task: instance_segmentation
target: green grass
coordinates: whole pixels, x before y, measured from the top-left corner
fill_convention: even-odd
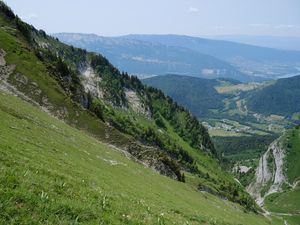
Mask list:
[[[300,221],[300,215],[294,215],[292,216],[283,216],[283,218],[289,223],[287,224],[294,225],[298,225]]]
[[[209,132],[210,136],[228,137],[236,137],[245,136],[245,134],[240,133],[233,131],[227,131],[220,129],[210,129]]]
[[[284,213],[289,213],[296,214],[300,212],[300,185],[293,190],[289,190],[285,191],[282,193],[278,193],[272,194],[267,197],[265,202],[266,204],[267,209],[273,212]]]
[[[299,183],[293,190],[291,187],[284,189],[284,191],[280,193],[275,193],[270,195],[266,197],[265,202],[265,206],[268,210],[272,212],[279,213],[292,214],[289,216],[284,216],[287,222],[292,225],[300,224],[300,188]],[[300,157],[300,146],[299,127],[289,130],[285,134],[282,139],[282,145],[286,150],[286,159],[285,159],[287,167],[286,169],[286,173],[288,180],[291,184],[295,183],[299,179],[300,171],[300,167],[299,163]]]
[[[271,84],[271,82],[255,83],[250,83],[236,84],[232,84],[229,82],[224,81],[220,81],[220,82],[219,86],[215,86],[215,88],[218,92],[219,93],[223,94],[234,93],[249,91],[267,86]]]
[[[287,173],[289,181],[290,182],[292,183],[299,179],[300,175],[300,134],[299,127],[291,130],[287,133],[288,137],[286,145],[287,152],[287,156],[286,161],[288,162],[287,167]]]
[[[216,161],[209,157],[205,154],[201,152],[197,151],[197,152],[187,143],[174,131],[169,123],[165,120],[164,119],[164,123],[168,132],[171,136],[172,138],[176,140],[179,145],[183,148],[195,159],[196,159],[198,169],[204,174],[209,173],[213,178],[217,178],[221,175],[226,179],[225,174],[220,173],[221,170],[219,165],[217,165]],[[192,179],[187,179],[187,183],[191,183],[195,186],[199,185],[199,181],[204,182],[203,179],[199,179],[199,177],[196,177],[192,175],[191,175],[187,177],[191,178]]]
[[[275,214],[277,213],[288,214],[290,215],[283,215],[283,218],[291,225],[296,225],[300,224],[300,187],[299,185],[293,190],[286,190],[282,193],[275,193],[270,195],[266,197],[265,202],[265,208]]]
[[[100,121],[97,117],[88,111],[83,109],[79,104],[73,102],[66,94],[57,81],[51,77],[45,65],[38,60],[33,51],[29,49],[27,45],[18,32],[15,35],[11,34],[4,29],[0,29],[0,48],[5,50],[7,54],[5,57],[6,63],[16,65],[16,70],[10,77],[10,82],[18,88],[22,92],[38,103],[42,105],[42,98],[46,97],[53,108],[51,112],[71,125],[82,130],[88,130],[93,135],[103,139],[109,131],[110,140],[105,140],[124,147],[131,139],[114,129],[113,129]],[[14,74],[20,73],[26,76],[28,80],[27,84],[19,84],[14,78]],[[8,25],[6,21],[4,21],[2,16],[0,16],[0,25]],[[35,94],[37,89],[42,93],[39,95]],[[65,111],[68,113],[60,114],[61,111]],[[34,82],[38,87],[34,86]]]
[[[84,133],[73,128],[11,95],[0,93],[0,139],[0,224],[188,224],[241,224],[283,224],[278,220],[268,220],[261,216],[250,213],[246,213],[237,205],[217,198],[209,194],[197,192],[187,184],[181,183],[160,175],[129,159],[122,152],[100,142]]]

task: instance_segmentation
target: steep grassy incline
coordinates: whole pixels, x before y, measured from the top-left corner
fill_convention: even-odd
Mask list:
[[[1,63],[0,67],[1,88],[8,92],[21,97],[79,130],[83,130],[100,140],[118,147],[128,152],[136,159],[144,163],[162,174],[186,183],[196,189],[203,190],[239,203],[248,209],[257,210],[254,202],[238,183],[229,175],[223,172],[216,158],[217,154],[206,130],[193,115],[161,92],[153,88],[146,87],[136,78],[125,73],[121,73],[108,62],[104,57],[63,44],[54,38],[47,36],[44,31],[36,29],[20,20],[4,3],[0,1],[0,55]]]
[[[18,98],[0,91],[0,139],[0,224],[7,224],[219,224],[247,224],[251,225],[282,224],[280,220],[274,218],[268,219],[254,213],[244,213],[240,206],[218,198],[206,193],[199,192],[187,184],[175,181],[159,174],[127,158],[127,153],[102,143],[83,132],[73,128],[57,119],[50,116]]]
[[[300,163],[299,165],[300,157],[300,126],[296,126],[295,128],[287,131],[285,135],[281,138],[282,146],[285,151],[284,166],[284,172],[286,183],[282,187],[282,192],[275,193],[270,195],[266,197],[265,202],[265,207],[271,212],[279,214],[283,214],[285,218],[288,222],[288,224],[295,225],[300,223],[300,187],[299,183],[300,179]]]

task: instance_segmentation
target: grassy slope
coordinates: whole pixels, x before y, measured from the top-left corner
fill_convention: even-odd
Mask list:
[[[38,88],[42,91],[42,95],[47,97],[50,103],[59,110],[66,108],[68,112],[63,119],[69,124],[79,129],[87,131],[94,135],[101,140],[104,140],[120,147],[125,148],[132,139],[132,138],[122,134],[103,123],[92,114],[85,110],[77,104],[72,101],[69,96],[66,95],[57,81],[50,76],[44,63],[41,63],[34,53],[29,47],[23,37],[17,31],[12,29],[13,26],[4,17],[0,17],[0,24],[2,27],[0,30],[0,48],[4,49],[7,53],[5,58],[8,64],[16,64],[16,71],[25,75],[29,79],[28,83],[34,82],[38,84]],[[206,185],[216,188],[216,183],[226,182],[236,184],[231,177],[224,173],[213,159],[199,151],[190,147],[190,145],[177,135],[172,129],[168,129],[168,134],[173,139],[178,139],[177,143],[180,146],[191,154],[196,160],[197,165],[201,172],[204,174],[208,172],[210,176],[217,179],[205,181]],[[38,102],[42,101],[40,96],[31,95],[35,92],[30,90],[30,85],[20,86],[20,89]],[[69,53],[69,47],[54,40],[51,39],[58,49],[59,49]],[[198,176],[192,177],[188,176],[187,183],[191,183],[195,188],[198,185],[195,180],[199,181]],[[130,115],[142,125],[147,122],[149,126],[149,121],[136,117],[136,115]],[[11,83],[16,83],[16,81],[11,77]],[[109,134],[109,139],[105,138]],[[204,179],[200,179],[202,184]]]
[[[88,130],[99,138],[105,136],[105,128],[108,128],[102,122],[93,115],[71,100],[64,92],[61,87],[49,74],[44,64],[40,62],[33,52],[28,47],[17,31],[11,30],[8,31],[1,28],[0,31],[0,48],[5,50],[7,54],[5,57],[7,64],[17,65],[14,74],[19,73],[24,74],[28,79],[28,83],[35,82],[43,95],[38,96],[33,94],[34,92],[29,85],[23,85],[18,89],[23,92],[38,103],[41,103],[42,97],[47,97],[48,101],[55,108],[51,111],[55,114],[55,110],[66,109],[68,112],[63,119],[77,128],[80,129]],[[114,144],[122,144],[128,140],[115,130],[111,129],[110,130],[111,141],[113,139]],[[1,15],[0,17],[0,26],[9,25],[9,22],[5,20]],[[11,83],[16,84],[16,82],[13,78],[9,78]]]
[[[298,180],[299,180],[300,176],[300,163],[299,165],[300,157],[300,130],[298,125],[296,128],[290,131],[289,130],[288,137],[289,135],[287,150],[287,157],[286,161],[288,162],[287,174],[288,176],[289,182],[293,183]]]
[[[299,183],[294,189],[288,188],[281,193],[277,193],[269,195],[265,200],[266,208],[272,212],[279,213],[292,214],[292,216],[286,216],[286,220],[291,224],[300,224],[300,187]],[[285,135],[283,144],[286,149],[286,157],[285,161],[287,162],[286,175],[287,173],[288,181],[292,184],[296,184],[297,181],[299,181],[300,173],[300,163],[299,165],[300,157],[300,130],[298,125],[297,127],[288,131]]]
[[[292,191],[288,191],[281,193],[271,195],[267,198],[266,205],[268,209],[269,210],[273,212],[284,213],[291,213],[295,214],[299,213],[300,207],[300,187],[298,186]]]
[[[15,97],[1,92],[0,97],[0,138],[0,161],[0,224],[26,224],[30,223],[49,224],[98,224],[183,224],[187,221],[192,224],[280,224],[279,220],[269,221],[261,216],[243,212],[239,206],[204,193],[197,192],[187,185],[160,175],[125,157],[124,153],[112,148],[44,113]]]

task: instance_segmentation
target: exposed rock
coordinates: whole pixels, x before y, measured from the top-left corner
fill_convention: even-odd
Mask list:
[[[5,66],[6,64],[6,62],[4,58],[6,54],[6,52],[4,50],[0,49],[0,66]]]
[[[127,166],[127,164],[120,162],[116,160],[102,158],[103,161],[107,162],[111,165],[113,166],[120,165]]]
[[[151,114],[149,109],[147,109],[141,101],[139,97],[136,92],[133,91],[129,89],[125,89],[125,92],[126,98],[129,104],[129,107],[135,112],[139,114],[142,114],[148,117],[149,119],[151,116]]]
[[[148,146],[141,145],[134,143],[133,143],[127,147],[126,151],[130,153],[133,158],[134,159],[141,163],[146,167],[150,168],[157,172],[161,174],[169,177],[176,180],[180,180],[181,176],[180,171],[176,171],[176,166],[172,166],[173,162],[166,156],[162,156],[156,148]]]
[[[287,180],[284,174],[284,163],[285,153],[283,149],[281,148],[279,143],[278,143],[273,146],[272,151],[275,161],[276,169],[274,177],[274,181],[267,194],[267,195],[275,192],[279,192],[283,190],[282,189],[281,187],[283,183],[287,181]]]
[[[251,167],[249,167],[241,165],[238,165],[234,167],[233,170],[235,172],[246,173],[251,169],[253,168]]]
[[[15,80],[23,85],[27,85],[28,84],[28,80],[26,76],[25,76],[20,73],[16,73],[15,75],[14,73],[14,78]]]
[[[256,170],[255,177],[256,175],[256,180],[247,187],[247,191],[255,198],[257,203],[263,207],[264,199],[269,194],[282,191],[282,186],[287,180],[284,174],[284,160],[285,154],[284,149],[280,146],[279,139],[277,139],[271,144],[266,152],[260,159],[259,164]],[[275,169],[271,171],[270,169],[270,165],[268,165],[268,158],[271,153],[274,158]],[[262,190],[268,188],[263,196],[261,194]]]
[[[28,78],[24,75],[20,73],[14,73],[15,69],[15,65],[7,65],[5,60],[5,56],[6,54],[4,50],[0,49],[0,90],[4,91],[19,97],[24,100],[38,107],[44,111],[53,116],[52,112],[54,108],[49,102],[48,100],[44,95],[41,99],[41,103],[37,102],[32,96],[27,95],[21,91],[19,90],[25,88],[30,91],[31,90],[31,94],[37,97],[41,96],[42,92],[38,87],[38,85],[34,82],[29,82]],[[10,77],[14,80],[15,84],[10,83],[9,80]]]
[[[85,93],[90,92],[92,95],[101,99],[103,99],[104,96],[102,87],[101,86],[101,82],[102,80],[100,76],[95,73],[93,69],[90,65],[87,65],[81,69],[82,78],[82,84],[85,89]]]

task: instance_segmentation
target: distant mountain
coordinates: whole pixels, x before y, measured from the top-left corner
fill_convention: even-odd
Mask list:
[[[84,48],[90,51],[101,53],[111,61],[118,69],[132,73],[141,77],[146,76],[159,75],[163,75],[171,73],[198,77],[211,78],[227,77],[238,80],[245,81],[250,81],[256,78],[254,78],[242,73],[228,63],[209,55],[187,48],[179,46],[169,46],[155,42],[151,42],[140,40],[135,40],[129,37],[103,37],[92,34],[82,34],[62,33],[53,35],[66,43],[77,47]]]
[[[274,36],[263,36],[243,35],[221,35],[219,36],[207,36],[206,38],[218,40],[223,40],[241,43],[250,45],[254,45],[264,47],[280,49],[285,50],[300,51],[300,37],[294,37]]]
[[[254,75],[272,79],[284,76],[291,76],[299,72],[300,64],[300,51],[291,51],[268,48],[249,45],[227,41],[206,39],[202,38],[176,35],[128,35],[127,38],[155,43],[160,43],[169,46],[175,46],[187,48],[205,54],[213,56],[221,60],[224,60],[237,67],[240,71],[249,75]]]

